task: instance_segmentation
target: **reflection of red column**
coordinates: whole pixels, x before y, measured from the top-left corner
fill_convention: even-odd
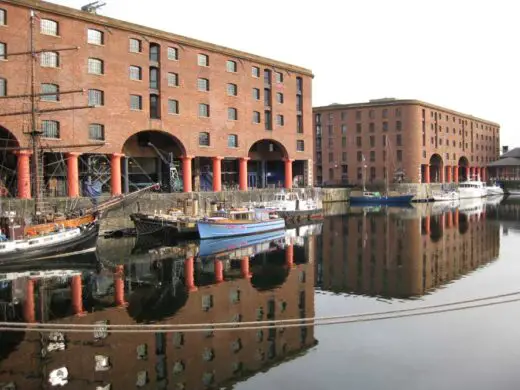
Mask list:
[[[183,185],[183,192],[192,192],[192,157],[190,156],[186,156],[182,157],[182,165]]]
[[[23,310],[24,312],[24,319],[26,323],[36,323],[35,314],[34,290],[34,285],[35,281],[32,279],[28,279],[26,285],[25,298]]]
[[[30,163],[30,157],[31,153],[28,151],[22,150],[14,153],[17,155],[17,182],[18,198],[25,199],[31,199],[31,186]]]
[[[213,157],[213,190],[214,192],[218,192],[222,191],[222,175],[221,171],[222,157]]]
[[[287,267],[292,268],[294,265],[294,246],[293,244],[289,244],[286,248],[285,256],[286,264]]]
[[[186,259],[184,264],[185,268],[184,270],[185,274],[185,280],[186,288],[187,288],[189,292],[193,292],[197,291],[197,288],[195,284],[194,271],[194,257],[192,256]]]
[[[223,268],[223,264],[221,260],[215,260],[215,265],[214,263],[215,271],[215,279],[216,283],[220,283],[224,281]]]
[[[446,166],[446,183],[451,183],[452,181],[452,166]]]
[[[424,167],[424,183],[429,184],[430,182],[430,166],[429,164],[425,164]]]
[[[127,304],[125,301],[125,294],[124,265],[116,265],[113,277],[114,275],[115,304],[118,306],[126,306]]]
[[[251,278],[250,267],[249,260],[250,260],[248,256],[244,256],[241,260],[241,269],[242,277],[245,278]]]
[[[68,193],[68,197],[79,197],[79,181],[78,158],[81,153],[74,152],[67,152],[67,171]]]
[[[285,188],[288,189],[292,189],[293,175],[292,166],[293,160],[289,159],[284,159],[285,165]]]
[[[451,211],[450,211],[448,212],[447,213],[447,227],[450,228],[453,226],[453,215]]]
[[[445,219],[446,221],[445,214],[441,214],[440,217],[440,225],[441,229],[443,229],[444,230],[446,225],[445,224]]]
[[[248,162],[249,158],[240,158],[239,161],[239,190],[243,191],[247,191],[248,187]]]
[[[121,180],[121,159],[124,155],[119,153],[115,153],[111,155],[111,188],[113,196],[121,195],[122,191]]]
[[[75,315],[80,315],[84,314],[83,306],[82,293],[82,284],[81,275],[73,275],[71,282],[71,289],[72,305],[73,311]]]
[[[455,226],[459,227],[459,211],[457,208],[454,212],[454,222]]]
[[[429,235],[431,231],[430,216],[428,215],[429,216],[425,216],[425,232],[428,236]]]
[[[458,183],[459,181],[459,169],[458,165],[453,167],[453,182]]]

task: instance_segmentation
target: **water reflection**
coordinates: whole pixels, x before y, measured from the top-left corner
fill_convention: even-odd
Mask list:
[[[98,330],[90,333],[65,332],[62,349],[56,346],[63,341],[49,340],[49,334],[30,332],[5,332],[1,334],[0,383],[12,383],[24,389],[46,386],[52,371],[63,367],[67,369],[69,386],[80,389],[111,384],[113,388],[131,388],[149,386],[156,388],[188,389],[215,388],[229,386],[254,374],[300,355],[317,343],[312,326],[247,331],[166,333],[114,333],[104,330],[104,324],[132,324],[145,323],[168,324],[259,321],[314,317],[314,262],[317,227],[307,227],[307,237],[300,237],[304,230],[263,240],[230,243],[230,247],[208,248],[192,243],[169,247],[140,246],[142,242],[128,249],[123,241],[105,243],[125,250],[103,249],[103,253],[120,253],[118,257],[104,257],[100,259],[93,255],[83,261],[84,267],[26,272],[1,272],[2,320],[70,324],[98,324]],[[99,260],[107,266],[98,270]]]
[[[317,286],[327,291],[393,298],[411,298],[420,296],[465,275],[479,267],[495,260],[499,254],[500,235],[498,226],[486,223],[486,203],[480,199],[455,205],[445,204],[419,204],[407,209],[391,208],[350,208],[348,214],[326,218],[324,223],[323,234],[317,241]]]

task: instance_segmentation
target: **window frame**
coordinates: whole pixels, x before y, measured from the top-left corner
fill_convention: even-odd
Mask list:
[[[275,83],[280,84],[282,84],[284,81],[283,73],[281,72],[275,71]]]
[[[51,93],[55,92],[55,94],[43,95],[40,96],[40,101],[49,102],[58,102],[60,101],[59,90],[59,86],[58,84],[50,83],[41,83],[40,88],[40,92],[43,94]],[[45,87],[49,86],[56,87],[56,91],[44,91],[44,85]],[[53,100],[52,97],[56,97]]]
[[[276,102],[279,104],[284,104],[284,94],[281,92],[276,92]]]
[[[0,77],[0,96],[3,97],[7,96],[8,86],[8,82],[6,78],[2,77]]]
[[[58,21],[51,19],[44,18],[40,18],[40,34],[51,36],[59,37],[60,30]],[[48,27],[50,26],[44,26],[44,22],[49,22],[54,23],[55,31],[53,34],[54,29],[49,29]]]
[[[203,67],[208,67],[210,66],[209,55],[202,53],[198,53],[197,58],[197,65]],[[205,61],[200,61],[203,59]]]
[[[305,145],[304,140],[296,140],[296,151],[299,152],[304,152],[305,150]],[[301,149],[300,147],[301,144]]]
[[[3,42],[0,42],[0,48],[1,46],[2,50],[0,50],[0,60],[5,61],[7,61],[7,43]]]
[[[239,147],[238,140],[238,135],[236,134],[228,134],[228,138],[227,145],[229,148],[237,148]],[[234,143],[232,144],[230,144],[230,140],[234,140]]]
[[[104,106],[104,92],[103,90],[95,89],[88,89],[88,105],[90,106],[97,107]],[[92,93],[99,93],[100,100],[100,104],[91,104],[91,96],[95,96],[90,94]]]
[[[198,117],[201,118],[209,118],[210,116],[210,105],[206,103],[199,103],[198,108]],[[200,110],[204,109],[203,112]]]
[[[7,26],[7,10],[3,8],[0,8],[0,26]]]
[[[209,132],[199,132],[198,139],[198,146],[201,147],[209,147],[211,144],[211,136]],[[204,138],[208,140],[207,141],[201,143],[202,137],[206,137]]]
[[[231,121],[237,121],[238,119],[238,109],[234,107],[228,107],[228,120]]]
[[[138,53],[136,54],[142,53],[143,49],[142,41],[140,39],[134,38],[129,38],[129,48],[128,48],[130,53]],[[137,51],[132,50],[132,42],[136,42],[138,46],[137,47]]]
[[[88,137],[89,135],[89,140],[102,141],[106,140],[105,139],[105,127],[103,124],[97,123],[89,123],[89,132]],[[100,138],[94,137],[92,135],[92,130],[93,126],[99,126],[99,129],[101,136]]]
[[[142,81],[143,76],[142,71],[142,67],[135,65],[129,65],[129,79],[135,81]],[[131,71],[137,71],[137,78],[132,77],[133,72]]]
[[[252,66],[252,68],[251,73],[252,77],[256,78],[260,78],[261,70],[260,72],[260,67],[254,66]]]
[[[236,61],[232,60],[227,60],[226,63],[226,71],[229,73],[237,73],[238,71],[238,65]]]
[[[261,99],[261,93],[259,88],[252,88],[253,96],[253,100],[258,101],[262,100]]]
[[[168,72],[167,75],[167,86],[170,87],[179,87],[179,77],[178,73],[174,72]],[[174,83],[170,83],[171,79],[171,77],[174,77]]]
[[[104,61],[101,59],[97,58],[89,57],[87,61],[87,73],[93,75],[104,75]],[[97,60],[98,63],[99,61],[100,71],[100,72],[93,72],[90,70],[94,69],[93,67]]]
[[[234,97],[238,96],[238,85],[233,83],[227,83],[227,96],[232,96]]]
[[[178,61],[179,59],[179,50],[177,47],[169,46],[167,48],[167,59],[171,61]],[[171,53],[175,53],[174,56],[170,56]]]
[[[101,46],[104,46],[104,32],[100,30],[92,28],[87,28],[87,43],[90,44]],[[90,34],[91,32],[95,33],[99,33],[99,35],[100,39],[98,43],[97,39],[94,41],[90,40],[91,36]]]
[[[58,52],[50,51],[46,51],[41,53],[40,54],[40,66],[46,68],[59,68],[60,66],[60,56]],[[55,61],[52,61],[53,64],[49,65],[51,62],[46,60],[50,59],[51,58]],[[54,55],[51,57],[47,57],[50,55]]]
[[[197,78],[197,87],[198,91],[203,92],[209,92],[210,90],[210,80],[206,78],[199,78],[201,77]],[[201,89],[201,82],[205,82],[206,89]]]
[[[177,99],[168,99],[167,103],[168,107],[167,106],[168,114],[171,115],[180,115],[179,102]],[[175,110],[172,111],[171,108],[172,107],[171,104],[175,104]]]
[[[143,100],[142,95],[134,94],[130,94],[130,98],[129,107],[131,111],[142,111],[143,109]],[[139,99],[138,100],[139,106],[138,108],[133,108],[132,104],[132,100],[135,98]]]
[[[276,117],[276,122],[277,126],[282,127],[284,126],[284,115],[282,114],[277,114]]]
[[[253,124],[261,124],[261,112],[257,111],[253,111],[253,116],[252,120]],[[255,120],[258,119],[258,121]]]
[[[51,139],[60,139],[60,122],[55,120],[42,120],[41,123],[42,138]],[[44,124],[46,125],[49,124],[56,124],[56,128],[55,130],[57,134],[57,137],[50,136],[47,134],[45,134],[46,130]]]

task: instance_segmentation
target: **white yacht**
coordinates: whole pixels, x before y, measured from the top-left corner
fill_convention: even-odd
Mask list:
[[[481,198],[487,196],[487,192],[485,183],[481,181],[479,176],[477,176],[473,179],[469,178],[468,180],[459,184],[459,195],[460,199],[475,198]]]
[[[504,195],[504,192],[502,188],[495,183],[494,184],[486,187],[486,191],[488,196],[503,195]]]
[[[459,191],[455,190],[446,190],[448,191],[433,192],[432,195],[434,201],[446,201],[450,202],[458,200],[460,196]]]

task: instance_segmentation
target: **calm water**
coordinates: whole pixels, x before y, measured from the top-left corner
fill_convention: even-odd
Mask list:
[[[223,245],[190,243],[164,247],[160,240],[100,239],[99,251],[58,264],[40,264],[40,269],[5,271],[0,287],[0,315],[3,320],[73,324],[99,324],[95,332],[81,333],[65,332],[63,344],[48,342],[49,334],[0,332],[0,384],[14,383],[16,389],[51,388],[48,379],[54,370],[66,366],[68,373],[66,388],[79,389],[111,388],[116,389],[232,389],[456,389],[518,389],[520,376],[517,366],[520,355],[519,302],[431,315],[331,326],[301,326],[276,329],[161,333],[106,333],[102,324],[175,324],[262,321],[395,310],[458,301],[520,291],[520,263],[518,255],[520,224],[520,202],[504,201],[500,204],[471,201],[457,209],[446,205],[417,205],[409,209],[381,208],[361,209],[335,205],[337,215],[327,217],[323,224],[306,226],[260,240],[240,240]]]

